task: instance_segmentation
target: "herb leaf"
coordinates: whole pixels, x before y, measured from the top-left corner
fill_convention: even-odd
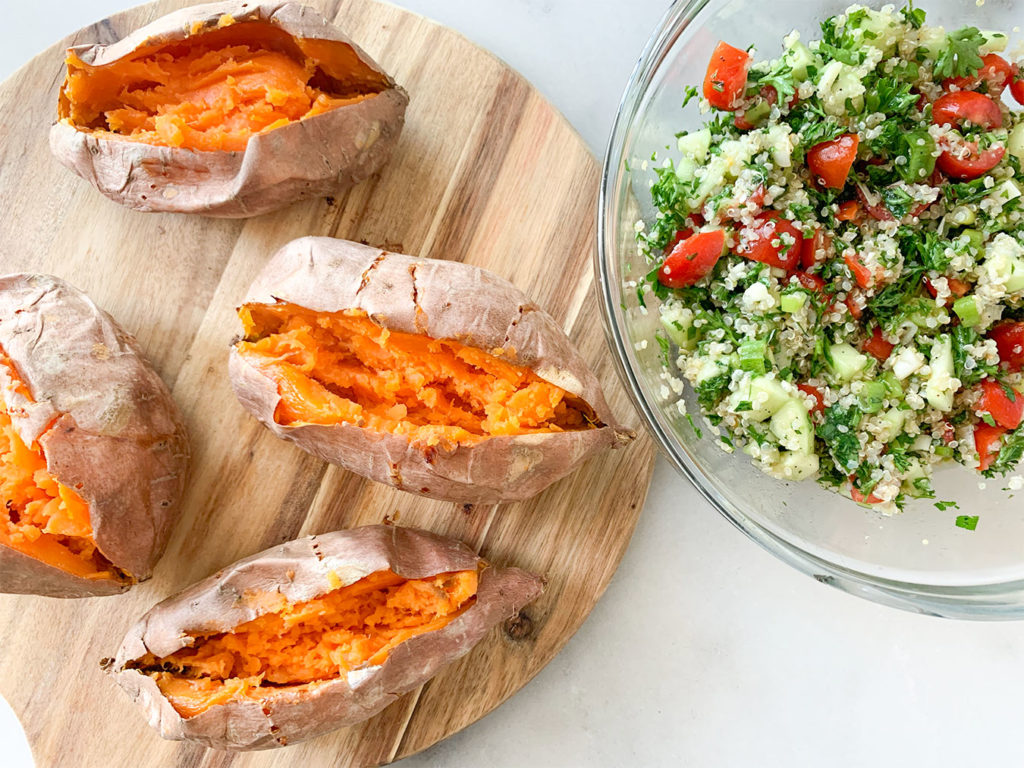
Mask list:
[[[985,42],[984,38],[978,29],[974,27],[966,27],[950,33],[948,37],[948,45],[939,55],[936,61],[935,74],[939,78],[975,76],[984,65],[979,50]]]

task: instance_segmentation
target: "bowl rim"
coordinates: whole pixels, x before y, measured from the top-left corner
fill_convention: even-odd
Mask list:
[[[676,0],[662,16],[642,51],[623,91],[605,148],[596,214],[597,232],[594,265],[600,309],[606,340],[613,353],[614,365],[628,395],[661,452],[675,470],[687,478],[705,500],[741,532],[781,560],[818,581],[872,601],[913,612],[947,618],[974,619],[1024,619],[1024,579],[972,585],[933,584],[884,578],[863,573],[827,560],[781,537],[733,507],[701,478],[704,474],[684,449],[680,451],[673,435],[663,427],[636,371],[637,366],[622,331],[626,321],[615,295],[610,265],[618,253],[608,215],[621,179],[622,158],[618,149],[625,146],[625,134],[635,120],[650,82],[686,27],[713,0]]]

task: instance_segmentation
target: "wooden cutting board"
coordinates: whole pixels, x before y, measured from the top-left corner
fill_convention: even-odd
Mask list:
[[[629,541],[648,488],[653,462],[653,446],[643,433],[626,449],[608,452],[529,502],[477,507],[421,499],[349,474],[273,437],[236,403],[226,379],[226,350],[239,328],[234,312],[253,276],[280,245],[303,234],[332,235],[420,256],[469,261],[509,278],[562,322],[603,382],[612,408],[629,427],[640,427],[615,374],[598,311],[591,265],[599,173],[595,160],[566,120],[518,74],[453,31],[398,8],[368,0],[313,0],[412,94],[407,123],[395,156],[382,172],[346,193],[301,204],[248,222],[130,212],[107,200],[52,159],[46,140],[63,74],[63,49],[72,43],[109,42],[187,2],[164,0],[102,21],[51,47],[0,86],[0,272],[53,272],[83,289],[136,336],[182,406],[193,445],[193,471],[181,519],[153,579],[121,596],[72,601],[0,595],[0,689],[24,723],[39,767],[91,768],[300,766],[304,768],[378,765],[415,753],[482,717],[529,681],[576,631],[605,589]],[[464,540],[495,564],[517,564],[547,577],[547,593],[456,663],[361,726],[272,752],[232,754],[159,739],[124,695],[100,672],[99,659],[114,653],[126,629],[155,602],[239,558],[291,538],[386,520],[422,527]]]

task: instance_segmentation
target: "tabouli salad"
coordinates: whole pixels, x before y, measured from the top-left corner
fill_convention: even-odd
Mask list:
[[[657,166],[650,194],[658,213],[652,224],[637,223],[637,244],[653,268],[637,288],[641,306],[659,305],[666,385],[682,401],[683,377],[694,387],[702,411],[726,450],[742,450],[771,475],[790,480],[812,478],[886,514],[900,510],[908,497],[934,498],[930,475],[935,464],[952,459],[992,477],[1012,472],[1024,453],[1024,179],[1024,112],[1009,108],[1005,92],[1024,105],[1024,64],[1007,55],[1009,37],[1001,32],[927,26],[923,9],[854,6],[822,23],[821,39],[805,43],[795,31],[785,39],[781,58],[755,63],[752,54],[722,41],[711,57],[700,106],[711,119],[699,130],[678,135],[679,158]]]

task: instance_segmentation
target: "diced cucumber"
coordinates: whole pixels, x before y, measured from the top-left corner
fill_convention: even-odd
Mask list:
[[[951,338],[946,333],[936,338],[932,346],[929,365],[931,369],[931,373],[924,387],[924,397],[931,406],[942,411],[948,411],[952,409],[953,401],[957,387],[958,381],[954,376],[954,363]]]
[[[819,457],[813,453],[806,454],[793,451],[786,451],[781,454],[780,459],[771,466],[772,474],[783,479],[795,481],[800,481],[813,476],[819,471]]]
[[[1024,161],[1024,121],[1016,125],[1009,135],[1007,141],[1007,149],[1009,153]]]
[[[685,182],[691,181],[695,177],[696,171],[699,166],[697,162],[685,156],[678,160],[675,166],[676,177]]]
[[[918,32],[918,39],[919,45],[927,54],[930,59],[936,59],[948,45],[948,38],[944,28],[940,26],[932,27],[924,26]]]
[[[747,122],[756,127],[761,125],[769,116],[771,112],[771,105],[766,101],[759,101],[744,112],[744,118]]]
[[[981,30],[981,34],[985,41],[979,47],[979,53],[983,56],[992,53],[998,53],[1006,50],[1009,41],[1006,34],[999,31]]]
[[[859,28],[862,32],[863,43],[887,53],[891,52],[901,37],[901,27],[897,25],[895,16],[866,8],[866,14],[859,23]]]
[[[989,276],[993,281],[1002,283],[1006,291],[1011,294],[1024,290],[1024,247],[1017,243],[1015,239],[1004,233],[1000,233],[987,245],[984,266]]]
[[[783,312],[793,314],[800,311],[807,303],[808,295],[802,291],[782,294],[780,298],[780,307]]]
[[[764,135],[762,144],[764,148],[770,152],[775,165],[781,168],[789,168],[792,164],[792,154],[793,146],[791,142],[792,132],[785,123],[771,126]]]
[[[794,79],[798,82],[802,82],[807,80],[809,76],[808,71],[808,67],[813,66],[820,66],[820,62],[816,56],[807,46],[797,40],[785,52],[783,57],[785,61],[791,68]]]
[[[822,71],[817,86],[818,95],[821,99],[825,112],[831,115],[838,116],[847,115],[847,99],[851,102],[855,111],[859,111],[863,106],[863,95],[866,89],[855,68],[838,61],[833,61],[826,65]]]
[[[1013,200],[1021,197],[1021,190],[1012,179],[1008,179],[994,187],[988,198],[994,201],[1001,207]]]
[[[716,155],[702,168],[703,172],[696,192],[690,203],[701,204],[709,197],[711,193],[725,184],[725,176],[727,168],[725,161],[722,156]]]
[[[953,310],[960,318],[964,326],[973,327],[980,325],[982,320],[977,298],[973,293],[954,300]]]
[[[869,363],[868,357],[846,343],[837,343],[830,346],[831,367],[833,373],[842,381],[850,381],[866,369]]]
[[[908,466],[904,473],[901,488],[906,494],[914,498],[925,498],[933,495],[927,469],[923,462],[913,456],[908,459]]]
[[[906,418],[906,412],[895,408],[891,408],[878,416],[882,424],[883,429],[880,431],[878,436],[881,441],[887,443],[902,433]]]
[[[661,322],[670,340],[683,350],[692,351],[696,346],[699,336],[693,328],[694,312],[688,308],[667,310],[661,314]]]
[[[807,411],[803,404],[794,398],[790,398],[771,418],[770,428],[777,438],[781,446],[789,450],[805,454],[813,453],[814,441],[814,431]]]
[[[767,351],[766,339],[761,338],[748,338],[741,342],[737,351],[740,369],[757,374],[764,374],[766,370],[765,358]]]
[[[743,414],[752,421],[765,421],[778,411],[788,402],[794,399],[793,395],[786,391],[777,379],[764,376],[759,376],[751,379],[748,385],[737,388],[730,396],[728,403],[729,410],[734,413]]]
[[[885,387],[887,398],[902,400],[904,396],[904,392],[899,380],[896,376],[894,372],[890,370],[886,370],[882,374],[879,379]]]
[[[918,310],[911,313],[907,316],[909,320],[920,328],[931,331],[949,323],[951,318],[945,307],[937,307],[930,305],[926,311]]]
[[[710,128],[703,128],[703,129],[680,136],[677,143],[679,151],[684,158],[690,159],[698,163],[703,163],[707,158],[712,140]]]
[[[698,358],[699,362],[699,367],[696,379],[696,384],[702,384],[729,370],[728,360],[722,360],[707,358]]]
[[[985,249],[984,238],[984,234],[980,231],[976,229],[965,229],[960,235],[960,237],[966,237],[968,241],[969,246],[974,253],[979,254],[983,254]]]
[[[864,384],[858,396],[860,406],[864,413],[876,413],[881,410],[886,399],[886,387],[884,383],[880,381],[871,381]]]
[[[947,218],[952,225],[959,226],[967,226],[975,223],[977,219],[975,211],[972,207],[965,205],[959,205],[954,208],[947,214]]]

